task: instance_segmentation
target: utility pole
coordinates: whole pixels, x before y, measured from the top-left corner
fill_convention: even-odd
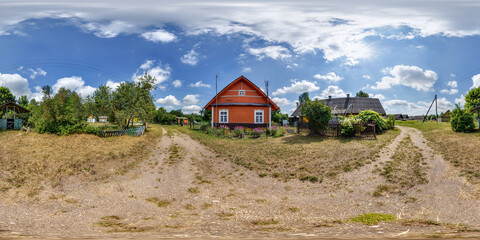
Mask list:
[[[423,123],[424,122],[425,122],[428,116],[428,114],[430,110],[433,105],[434,101],[435,103],[436,113],[436,117],[438,120],[438,115],[437,100],[437,95],[435,95],[434,99],[431,104],[425,116],[424,117]]]

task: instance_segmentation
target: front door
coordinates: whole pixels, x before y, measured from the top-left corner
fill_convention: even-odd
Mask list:
[[[7,119],[7,125],[6,129],[9,130],[14,130],[14,119]]]

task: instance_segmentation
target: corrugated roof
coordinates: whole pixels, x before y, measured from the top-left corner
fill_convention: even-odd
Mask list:
[[[365,110],[372,110],[380,114],[386,114],[386,113],[379,99],[375,98],[359,97],[347,97],[343,98],[334,98],[319,100],[324,101],[326,105],[332,108],[332,114],[343,114],[347,109],[350,106],[347,113],[357,114]],[[301,116],[301,109],[302,105],[299,105],[296,110],[292,113],[291,117],[297,117]]]

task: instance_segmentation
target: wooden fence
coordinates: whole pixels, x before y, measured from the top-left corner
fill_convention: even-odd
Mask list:
[[[139,136],[143,135],[145,131],[145,126],[140,126],[142,127],[131,128],[122,130],[108,131],[98,131],[98,135],[102,137],[106,137],[123,136],[125,135],[138,137]]]

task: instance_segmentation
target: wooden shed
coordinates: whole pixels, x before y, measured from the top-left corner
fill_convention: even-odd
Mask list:
[[[241,76],[229,84],[208,102],[204,109],[212,110],[212,119],[211,126],[216,127],[223,125],[229,126],[231,128],[238,126],[242,126],[251,128],[258,127],[271,127],[271,112],[280,108],[262,91],[262,90],[244,76]]]
[[[13,102],[9,102],[0,106],[0,116],[4,116],[0,120],[0,129],[3,130],[20,130],[23,125],[22,115],[26,113],[31,112],[30,111],[23,107]]]

